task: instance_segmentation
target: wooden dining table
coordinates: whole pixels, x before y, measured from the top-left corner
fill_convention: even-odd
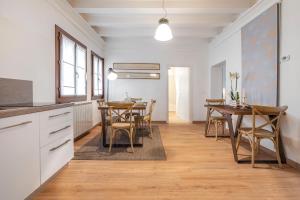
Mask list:
[[[109,143],[105,142],[107,141],[108,132],[109,120],[107,119],[109,106],[107,105],[102,105],[97,108],[99,109],[101,113],[101,117],[102,123],[101,122],[102,138],[102,143],[103,147],[109,147]],[[132,108],[132,110],[139,112],[140,116],[143,116],[146,109],[146,104],[144,103],[136,103]],[[130,147],[130,146],[129,142],[128,144],[121,143],[123,144],[116,143],[112,145],[114,146],[112,147]],[[117,102],[113,102],[115,105],[114,104],[114,109],[122,109],[122,107],[118,108],[118,103],[122,104],[122,102],[118,102],[115,104]],[[141,147],[143,146],[143,142],[141,143],[134,143],[133,146],[136,147]]]
[[[210,115],[212,109],[220,113],[225,117],[228,124],[229,133],[231,142],[233,157],[234,155],[234,161],[238,163],[251,163],[251,159],[239,159],[238,157],[236,145],[236,141],[238,133],[238,129],[241,127],[244,116],[251,115],[252,115],[252,108],[249,106],[245,107],[239,106],[240,107],[236,107],[229,105],[204,105],[207,109],[207,116],[205,130],[206,135],[208,135],[208,123]],[[279,147],[280,155],[282,163],[286,163],[286,158],[284,152],[282,140],[279,133]],[[259,163],[278,163],[278,161],[276,160],[269,160],[263,159],[265,160],[257,160],[254,162]],[[233,123],[233,117],[232,119],[233,114],[237,116],[237,120],[235,129],[234,130]],[[268,117],[270,118],[270,120],[274,119],[278,114],[279,113],[270,113]]]

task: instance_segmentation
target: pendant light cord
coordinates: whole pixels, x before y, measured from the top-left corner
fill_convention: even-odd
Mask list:
[[[165,18],[167,17],[167,11],[165,7],[165,0],[162,0],[162,7],[165,13],[164,19]]]

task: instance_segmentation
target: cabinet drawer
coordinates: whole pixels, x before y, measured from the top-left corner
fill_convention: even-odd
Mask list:
[[[58,109],[42,112],[40,114],[40,121],[41,129],[46,128],[50,126],[50,127],[56,124],[59,124],[70,121],[73,121],[73,107],[70,107],[66,108]]]
[[[65,137],[70,134],[73,135],[73,121],[69,121],[65,122],[57,123],[51,126],[44,126],[44,127],[40,129],[40,146],[42,147],[60,138]]]
[[[41,183],[43,183],[53,175],[72,159],[74,155],[73,136],[74,135],[70,134],[65,137],[57,140],[49,144],[41,149]]]

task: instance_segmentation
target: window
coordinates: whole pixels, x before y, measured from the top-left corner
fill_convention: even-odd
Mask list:
[[[92,99],[99,99],[104,97],[104,59],[99,56],[93,52],[91,52],[92,64]]]
[[[56,70],[56,101],[60,103],[63,102],[82,101],[86,100],[87,94],[87,83],[86,72],[87,54],[87,50],[86,46],[81,43],[63,30],[57,26],[55,27],[56,33]]]

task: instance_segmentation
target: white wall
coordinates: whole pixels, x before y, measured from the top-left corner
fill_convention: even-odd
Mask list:
[[[0,77],[5,78],[10,78],[28,80],[33,81],[33,98],[35,102],[55,102],[55,36],[55,23],[87,46],[88,50],[87,60],[88,72],[88,100],[90,100],[91,90],[91,74],[90,51],[92,50],[102,56],[103,56],[102,48],[103,42],[96,34],[71,7],[65,0],[1,0],[0,11]],[[100,120],[96,109],[96,105],[94,102],[94,124]]]
[[[280,105],[289,105],[288,113],[285,119],[282,124],[282,130],[285,147],[286,152],[289,158],[299,163],[300,163],[300,109],[299,105],[300,99],[300,93],[299,91],[300,81],[299,77],[300,73],[300,28],[300,15],[299,11],[300,5],[300,0],[284,0],[282,6],[282,29],[281,52],[282,56],[288,55],[292,56],[290,62],[282,62],[280,70]]]
[[[157,99],[157,104],[154,113],[154,121],[167,121],[168,117],[168,67],[191,67],[191,93],[192,121],[205,120],[205,110],[203,106],[208,93],[208,42],[197,39],[183,39],[174,37],[174,40],[167,43],[161,43],[151,38],[147,39],[139,38],[130,39],[130,38],[106,40],[106,67],[111,66],[115,62],[142,62],[161,63],[161,76],[160,80],[116,80],[111,82],[110,99],[115,100],[119,100],[124,98],[125,91],[128,91],[130,97],[141,97],[145,99]]]
[[[215,65],[224,61],[226,61],[226,91],[230,91],[230,80],[228,76],[229,72],[237,72],[241,74],[241,33],[242,32],[238,31],[225,40],[217,46],[216,47],[212,46],[210,46],[209,60],[209,64],[210,68]],[[238,85],[238,90],[240,90],[241,84],[240,79]],[[228,95],[227,97],[227,101],[229,101]],[[211,73],[211,70],[209,70],[209,73]]]
[[[291,55],[291,61],[281,64],[280,71],[280,104],[289,106],[287,114],[282,125],[282,134],[285,150],[288,158],[297,162],[300,163],[300,109],[299,105],[300,99],[300,94],[298,88],[300,84],[299,73],[300,75],[300,41],[299,37],[300,33],[300,14],[298,10],[300,7],[300,0],[282,0],[282,27],[281,52],[281,56],[287,55]],[[241,27],[249,22],[276,2],[279,2],[276,0],[262,0],[230,26],[214,40],[210,43],[209,54],[209,65],[212,66],[222,61],[226,60],[227,65],[227,79],[226,86],[228,92],[230,85],[228,78],[228,72],[232,71],[241,72]],[[272,148],[269,142],[263,144],[269,148]],[[239,90],[241,84],[239,82]]]

